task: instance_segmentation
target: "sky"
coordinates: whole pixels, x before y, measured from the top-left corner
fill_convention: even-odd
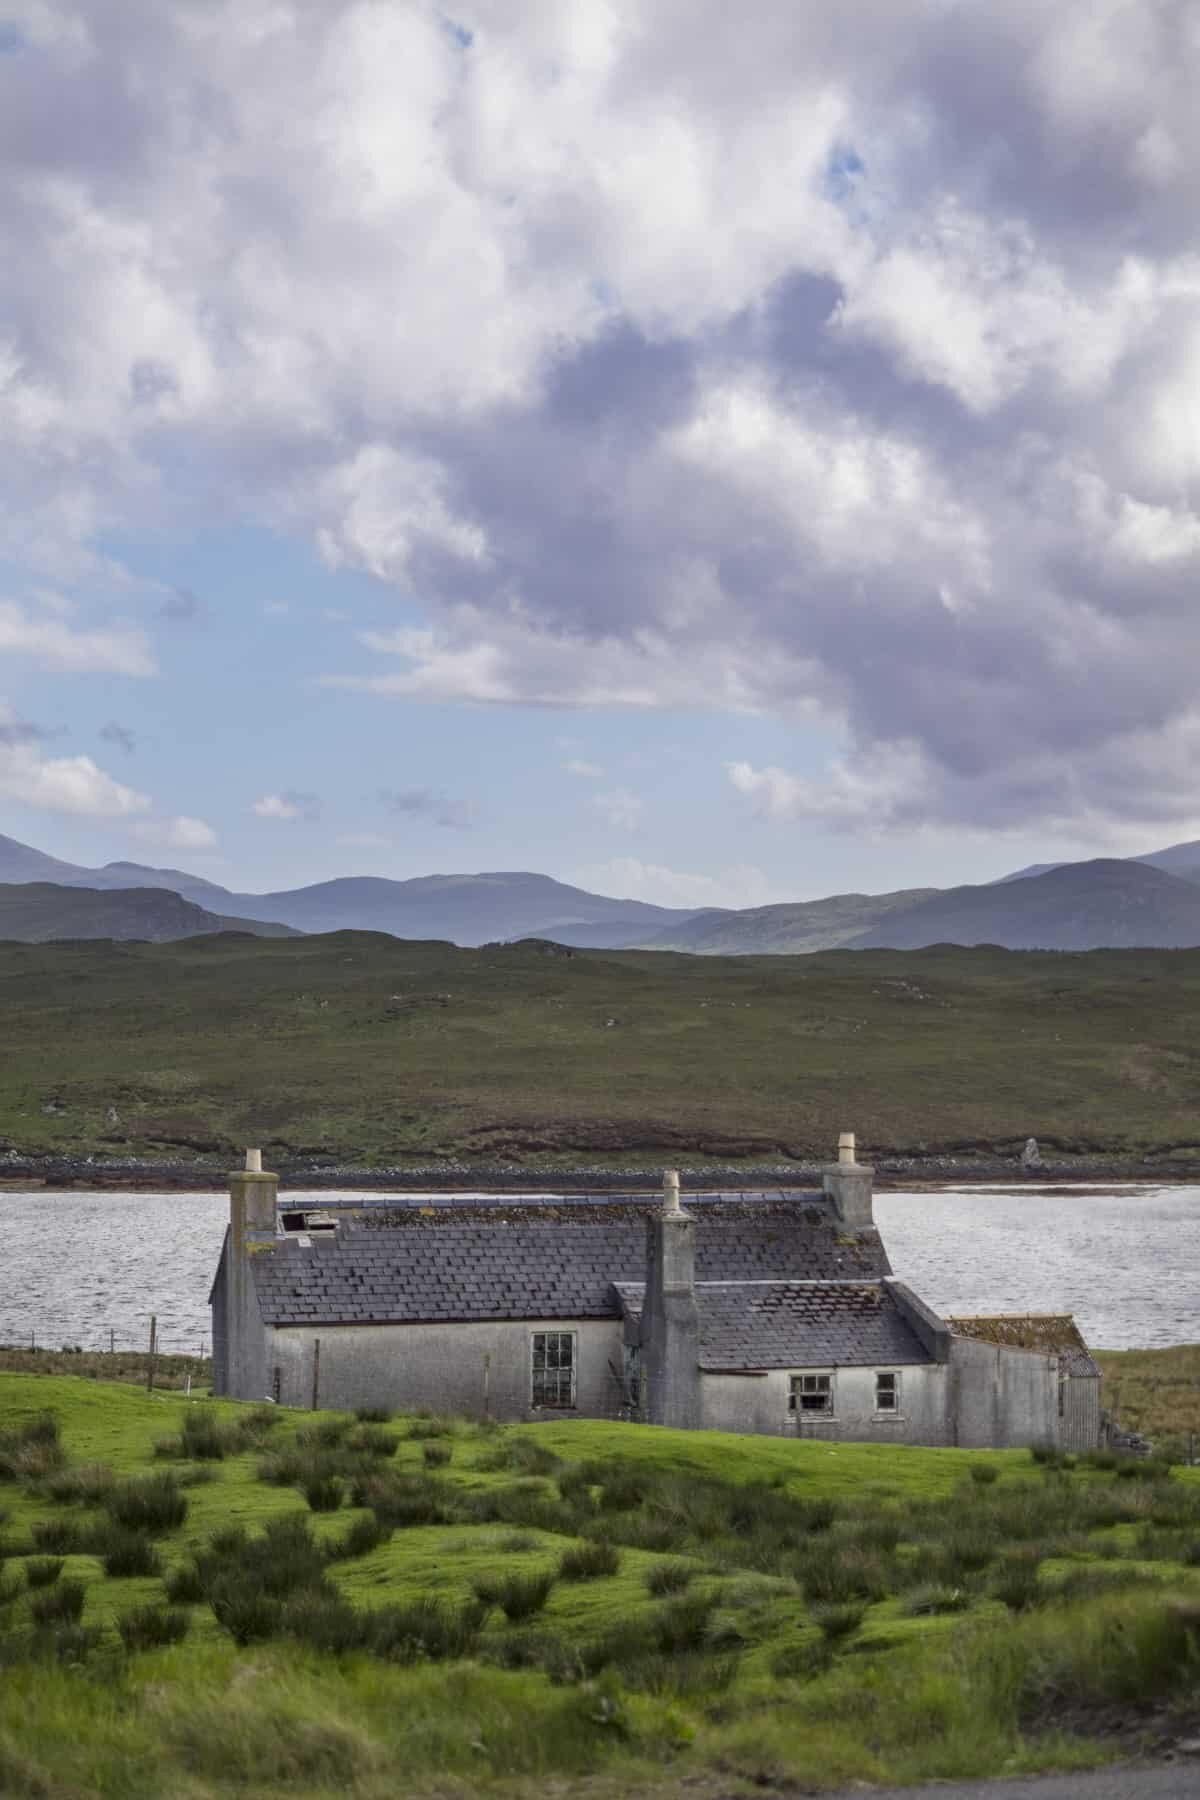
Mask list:
[[[120,858],[186,868],[246,891],[350,875],[532,868],[597,889],[680,906],[735,905],[993,878],[1030,861],[1135,852],[1200,835],[1200,12],[1191,0],[850,0],[831,8],[778,0],[479,0],[444,8],[391,0],[0,0],[0,832],[88,865]]]

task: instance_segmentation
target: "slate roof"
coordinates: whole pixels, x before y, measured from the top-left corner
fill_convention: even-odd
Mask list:
[[[700,1331],[700,1368],[711,1371],[740,1371],[856,1365],[886,1366],[930,1363],[932,1358],[911,1329],[886,1282],[769,1280],[698,1282],[695,1287]],[[640,1319],[645,1285],[619,1283],[616,1288],[626,1317]]]
[[[620,1197],[605,1204],[570,1202],[405,1207],[339,1223],[335,1233],[282,1237],[251,1261],[260,1308],[267,1324],[285,1325],[620,1317],[614,1283],[644,1280],[647,1218],[661,1202]],[[848,1232],[823,1193],[784,1193],[687,1199],[685,1210],[696,1218],[696,1277],[700,1281],[875,1279],[891,1271],[878,1231]]]
[[[1100,1372],[1072,1315],[1005,1314],[949,1318],[945,1321],[954,1334],[1000,1345],[1058,1355],[1064,1371],[1071,1376],[1100,1377]]]

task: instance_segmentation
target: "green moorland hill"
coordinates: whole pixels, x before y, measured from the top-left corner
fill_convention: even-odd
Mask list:
[[[1187,1733],[1200,1687],[1200,1480],[1160,1465],[758,1439],[571,1420],[507,1429],[464,1420],[316,1414],[190,1400],[77,1378],[0,1375],[0,1793],[91,1800],[289,1794],[293,1797],[558,1793],[708,1796],[1082,1766]]]
[[[1200,950],[1056,954],[942,947],[918,952],[836,952],[806,957],[699,958],[651,952],[566,952],[535,944],[473,949],[354,932],[265,941],[219,935],[170,944],[0,945],[0,1148],[71,1155],[210,1151],[216,1159],[259,1141],[280,1161],[317,1152],[369,1164],[431,1161],[641,1164],[657,1159],[824,1159],[840,1128],[853,1126],[872,1153],[1017,1150],[1030,1133],[1057,1151],[1120,1152],[1196,1145],[1200,1095]]]
[[[46,943],[84,939],[140,940],[155,943],[177,940],[205,933],[239,931],[265,937],[289,937],[297,935],[290,927],[276,923],[218,915],[171,892],[155,887],[136,887],[99,892],[48,883],[0,884],[0,942]]]

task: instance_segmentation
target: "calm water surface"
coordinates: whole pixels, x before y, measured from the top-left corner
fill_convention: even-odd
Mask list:
[[[990,1189],[876,1195],[876,1214],[896,1273],[942,1312],[1071,1311],[1093,1345],[1118,1348],[1200,1341],[1200,1187],[1144,1187],[1043,1191]],[[108,1347],[110,1330],[118,1346],[145,1348],[152,1311],[163,1349],[196,1352],[210,1343],[207,1297],[228,1214],[226,1194],[41,1193],[0,1192],[0,1343],[80,1344],[88,1348]]]

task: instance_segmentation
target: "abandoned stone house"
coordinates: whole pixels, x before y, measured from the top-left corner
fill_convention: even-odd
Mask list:
[[[278,1203],[276,1176],[262,1171],[257,1151],[231,1180],[231,1215],[212,1291],[214,1392],[249,1399],[267,1396],[291,1406],[430,1408],[513,1420],[566,1415],[805,1437],[974,1447],[1095,1445],[1100,1431],[1098,1372],[1070,1319],[944,1320],[894,1277],[872,1213],[873,1170],[856,1162],[853,1136],[845,1133],[819,1190],[679,1194],[678,1176],[667,1174],[662,1195],[357,1197],[304,1208]]]

